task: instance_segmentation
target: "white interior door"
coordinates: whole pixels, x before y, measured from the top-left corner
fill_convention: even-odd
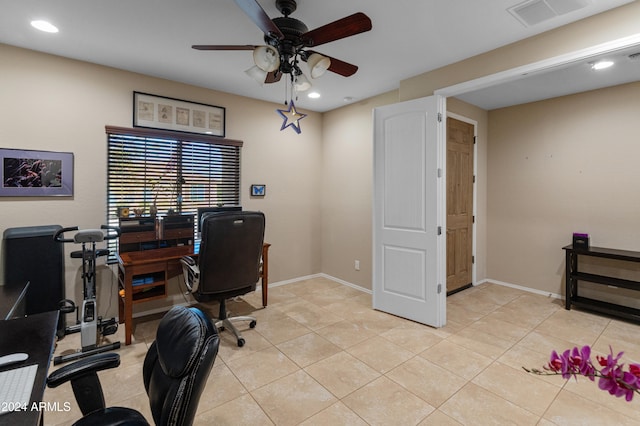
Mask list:
[[[446,290],[444,285],[446,278],[446,239],[443,231],[446,227],[444,130],[443,125],[445,99],[435,96],[424,98],[374,109],[374,171],[373,212],[373,308],[435,327],[440,327],[446,324]]]

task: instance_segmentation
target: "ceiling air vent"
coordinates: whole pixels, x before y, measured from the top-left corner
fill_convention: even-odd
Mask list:
[[[524,25],[530,27],[541,23],[558,16],[584,8],[590,4],[592,0],[528,0],[524,2],[507,9],[510,13]]]
[[[627,56],[628,58],[629,59],[633,61],[640,61],[640,52],[636,52],[638,53],[634,53]]]

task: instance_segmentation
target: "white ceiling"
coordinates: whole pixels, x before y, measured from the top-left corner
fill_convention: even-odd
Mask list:
[[[243,73],[253,65],[251,51],[197,51],[190,48],[194,44],[262,44],[262,33],[232,0],[143,0],[121,1],[77,0],[0,0],[0,43],[12,45],[104,65],[258,99],[281,103],[285,98],[285,81],[261,86]],[[298,108],[322,112],[345,105],[347,96],[353,102],[398,88],[402,80],[628,3],[633,0],[561,0],[564,4],[587,3],[586,7],[550,19],[528,28],[507,11],[524,0],[298,0],[298,9],[291,15],[313,29],[356,12],[363,12],[371,18],[374,27],[371,31],[317,47],[317,51],[359,66],[358,73],[347,78],[331,73],[313,81],[314,89],[322,95],[321,99],[308,99],[303,92],[296,102]],[[506,90],[496,95],[486,90],[469,95],[469,101],[489,109],[505,105],[503,100],[517,92],[508,86]],[[565,70],[560,77],[538,77],[530,82],[539,94],[541,85],[552,92],[557,83],[566,88],[569,82],[579,81]],[[33,29],[28,23],[35,19],[46,19],[60,28],[59,34],[46,34]],[[257,0],[270,17],[281,16],[275,7],[275,0]],[[523,92],[516,99],[509,97],[510,103],[521,103]],[[634,61],[635,71],[640,61]]]
[[[531,102],[633,82],[640,80],[640,45],[633,45],[629,47],[609,50],[605,53],[587,56],[584,58],[512,78],[498,84],[477,90],[469,91],[456,97],[487,110],[491,110],[499,108]],[[595,71],[591,65],[602,60],[606,60],[615,63],[612,67]]]

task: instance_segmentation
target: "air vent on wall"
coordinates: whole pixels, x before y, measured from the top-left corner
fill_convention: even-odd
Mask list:
[[[528,0],[524,2],[507,9],[510,13],[524,25],[528,27],[536,25],[558,16],[584,8],[590,4],[592,0]]]
[[[640,61],[640,52],[636,52],[638,53],[634,53],[627,56],[629,60],[636,61]]]

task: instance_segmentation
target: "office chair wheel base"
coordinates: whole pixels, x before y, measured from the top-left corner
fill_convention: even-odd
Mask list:
[[[251,328],[255,328],[257,323],[254,319],[253,321],[250,322],[249,327]]]
[[[245,344],[245,339],[243,338],[239,338],[237,341],[237,346],[239,347],[243,347]]]

